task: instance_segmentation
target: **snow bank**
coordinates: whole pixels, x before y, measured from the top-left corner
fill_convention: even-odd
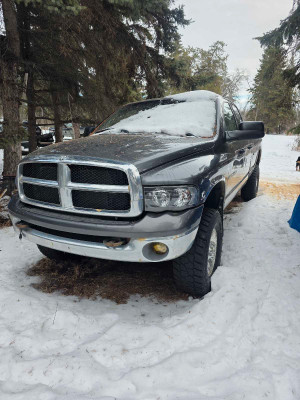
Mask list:
[[[261,171],[261,179],[283,182],[296,182],[300,183],[300,173],[296,171],[295,167],[297,158],[300,154],[300,152],[293,151],[292,148],[295,138],[294,136],[274,135],[266,135],[263,140],[262,150]]]

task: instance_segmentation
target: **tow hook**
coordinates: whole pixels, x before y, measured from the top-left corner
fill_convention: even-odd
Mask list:
[[[21,240],[23,236],[22,231],[24,229],[28,228],[28,225],[25,223],[21,221],[17,223],[16,222],[16,227],[18,228],[20,232],[19,235],[19,239]]]

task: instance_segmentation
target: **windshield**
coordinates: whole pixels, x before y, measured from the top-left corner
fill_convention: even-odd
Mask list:
[[[216,130],[216,108],[214,99],[203,98],[192,101],[184,100],[179,100],[172,98],[166,98],[161,100],[153,100],[137,103],[127,105],[121,108],[114,113],[98,127],[96,133],[100,133],[109,129],[109,133],[148,133],[165,134],[175,136],[213,137]]]

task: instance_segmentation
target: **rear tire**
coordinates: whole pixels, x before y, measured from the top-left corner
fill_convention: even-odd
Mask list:
[[[256,165],[253,170],[247,182],[241,190],[241,196],[244,201],[249,201],[255,198],[257,195],[259,184],[259,165]]]
[[[223,234],[222,219],[218,210],[209,208],[204,208],[198,231],[193,245],[189,251],[177,259],[173,260],[173,275],[177,287],[195,297],[202,297],[211,290],[211,277],[216,269],[220,265],[222,246],[222,240]]]
[[[38,248],[41,253],[48,258],[55,261],[58,261],[75,260],[81,257],[80,256],[64,252],[54,249],[45,247],[40,245],[37,245]]]

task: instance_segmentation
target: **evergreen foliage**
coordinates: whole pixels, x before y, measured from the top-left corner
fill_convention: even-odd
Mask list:
[[[26,32],[32,48],[29,52],[25,51],[24,60],[35,72],[35,88],[42,90],[41,95],[37,94],[37,104],[46,107],[53,102],[50,95],[55,93],[65,120],[80,118],[96,122],[104,118],[121,104],[141,98],[141,87],[145,87],[145,96],[156,97],[162,95],[162,88],[159,83],[166,75],[165,63],[166,55],[174,49],[179,37],[178,26],[187,24],[182,7],[172,8],[173,0],[152,0],[145,2],[141,0],[85,0],[80,3],[81,11],[79,16],[72,14],[49,12],[49,7],[36,1],[25,7],[30,19],[29,29],[20,30],[20,36],[26,38]],[[49,107],[48,114],[54,113]]]
[[[260,42],[262,46],[267,47],[273,46],[278,47],[278,46],[283,47],[285,54],[291,56],[293,63],[285,67],[285,75],[293,87],[300,87],[300,14],[300,0],[294,0],[294,6],[289,16],[282,21],[279,27],[257,38]]]
[[[185,48],[179,43],[176,49],[168,60],[168,67],[170,71],[170,77],[167,81],[166,86],[167,93],[171,94],[184,91],[201,90],[209,90],[217,93],[233,101],[237,97],[240,84],[245,77],[243,73],[238,71],[231,75],[228,72],[227,64],[228,56],[225,51],[225,43],[221,41],[217,41],[210,46],[208,50],[190,47]]]
[[[250,113],[252,119],[264,121],[267,133],[281,133],[290,127],[294,117],[294,107],[293,90],[284,76],[282,72],[286,69],[285,53],[281,48],[275,47],[267,47],[264,52],[259,69],[254,80],[254,84],[251,90],[252,98],[252,107]]]

